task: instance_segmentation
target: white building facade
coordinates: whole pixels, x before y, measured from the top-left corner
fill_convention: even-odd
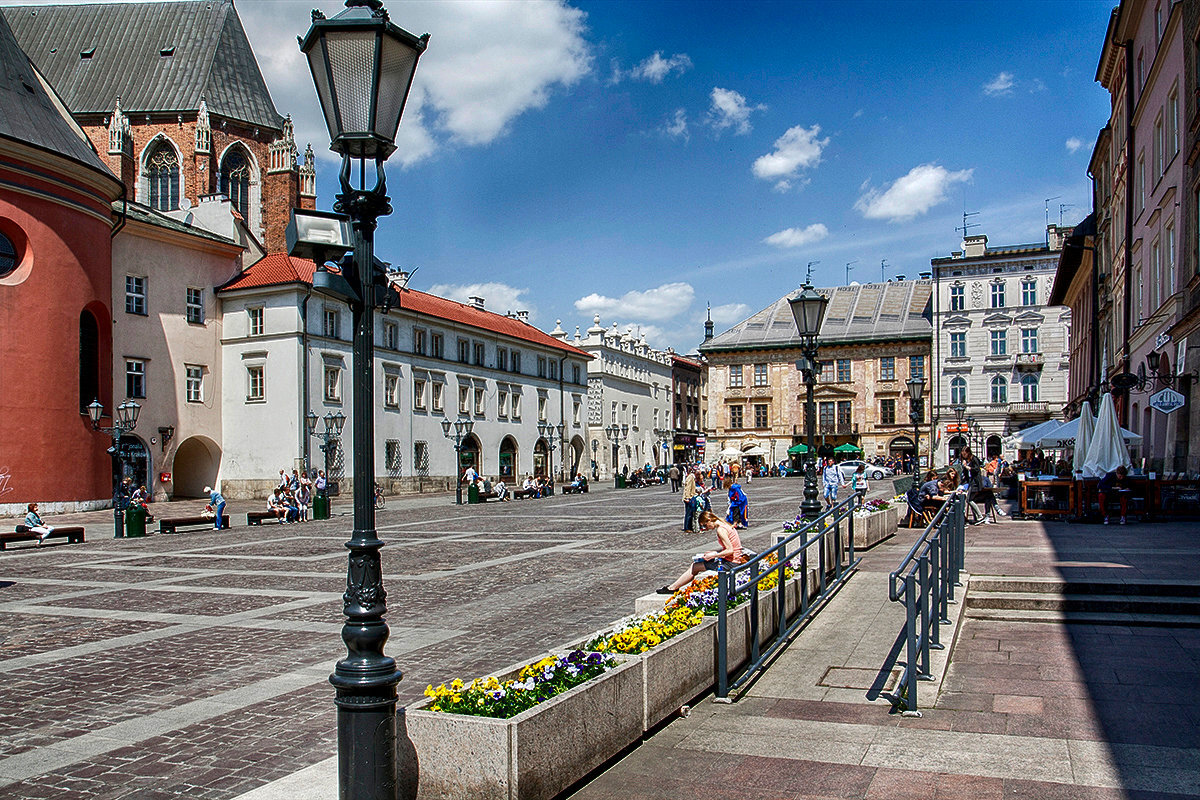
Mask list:
[[[1012,460],[1017,453],[1005,440],[1022,428],[1060,416],[1068,394],[1070,310],[1065,307],[1048,305],[1061,248],[1071,229],[1051,225],[1045,243],[989,248],[986,235],[964,237],[963,250],[931,261],[935,286],[933,361],[938,366],[932,402],[935,419],[935,465],[945,465],[963,445],[970,444],[979,455],[999,453]],[[963,409],[963,421],[957,420],[957,408]]]
[[[596,315],[586,337],[581,338],[577,329],[573,344],[591,356],[587,369],[587,426],[588,446],[593,455],[593,475],[600,479],[606,479],[627,468],[632,471],[647,464],[658,466],[673,463],[671,452],[674,423],[672,415],[672,353],[651,348],[643,337],[636,337],[631,328],[621,334],[615,323],[608,330],[600,325],[600,316]],[[614,440],[606,430],[614,424],[621,430]]]
[[[451,488],[468,465],[483,475],[511,483],[532,474],[560,474],[578,468],[585,454],[587,353],[528,324],[522,315],[500,315],[484,310],[481,298],[468,305],[405,289],[400,308],[377,316],[375,348],[375,476],[385,491],[438,491]],[[350,423],[323,449],[326,414],[349,415],[352,404],[352,329],[348,307],[311,292],[312,262],[271,254],[220,290],[225,316],[224,365],[227,388],[223,409],[226,448],[220,483],[228,497],[264,497],[281,469],[324,468],[342,493],[349,491],[348,455],[354,445]],[[442,420],[472,424],[458,451],[443,432]],[[310,411],[319,419],[315,434],[310,437],[305,421]],[[539,431],[539,424],[555,428],[547,437]]]

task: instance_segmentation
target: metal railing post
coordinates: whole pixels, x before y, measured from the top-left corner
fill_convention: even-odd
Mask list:
[[[786,628],[787,608],[787,594],[788,588],[785,581],[785,571],[787,563],[786,557],[786,546],[782,546],[777,554],[777,571],[776,586],[777,614],[776,635],[781,636]]]
[[[760,628],[759,624],[760,612],[759,608],[760,603],[758,579],[759,575],[759,563],[756,559],[751,565],[751,579],[750,626],[751,652],[751,663],[756,664],[759,658],[760,650],[759,642]]]
[[[919,604],[920,622],[920,648],[921,664],[920,679],[930,679],[930,625],[931,621],[929,584],[928,571],[929,563],[927,555],[922,555],[918,561],[918,584],[920,588]]]
[[[907,667],[905,672],[906,680],[907,707],[909,711],[914,711],[918,708],[917,701],[917,677],[919,670],[917,662],[917,631],[916,592],[916,576],[910,573],[905,579],[906,639],[906,647]]]
[[[939,533],[939,545],[934,551],[934,572],[937,577],[938,592],[936,598],[939,623],[949,623],[948,612],[948,601],[950,589],[949,582],[949,564],[951,556],[951,541],[953,537],[952,525],[950,530]],[[942,528],[946,527],[944,522]]]
[[[716,697],[724,699],[728,696],[727,661],[728,632],[727,627],[727,607],[728,573],[724,572],[718,572],[718,588],[719,594],[718,603],[717,642],[717,682]]]

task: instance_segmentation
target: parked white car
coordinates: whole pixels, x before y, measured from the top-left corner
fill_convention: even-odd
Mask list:
[[[890,467],[868,464],[861,460],[854,459],[839,462],[837,466],[844,480],[849,481],[859,467],[865,465],[865,474],[868,480],[880,480],[886,477],[892,477],[895,473]]]

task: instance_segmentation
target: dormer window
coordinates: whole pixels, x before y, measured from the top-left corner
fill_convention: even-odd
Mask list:
[[[165,47],[160,50],[160,57],[169,57],[174,55],[175,49],[174,45],[173,46]]]
[[[80,52],[80,58],[84,60],[90,59],[94,56],[96,48],[95,47],[91,47]]]

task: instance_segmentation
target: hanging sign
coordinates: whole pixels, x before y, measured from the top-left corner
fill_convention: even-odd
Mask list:
[[[1164,388],[1164,389],[1152,395],[1149,401],[1149,405],[1154,408],[1165,414],[1169,414],[1186,404],[1184,395],[1170,388]]]

